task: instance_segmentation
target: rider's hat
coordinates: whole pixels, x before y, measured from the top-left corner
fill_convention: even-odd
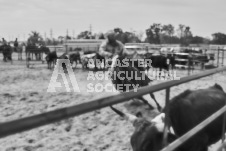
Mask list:
[[[105,35],[106,38],[111,37],[115,37],[116,33],[112,30],[108,31]]]

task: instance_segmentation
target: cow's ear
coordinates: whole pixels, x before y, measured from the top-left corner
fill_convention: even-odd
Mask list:
[[[142,113],[140,111],[136,113],[136,117],[139,117],[137,118],[142,117],[143,117]]]
[[[223,89],[219,84],[215,83],[215,85],[213,87],[215,88],[223,91]]]

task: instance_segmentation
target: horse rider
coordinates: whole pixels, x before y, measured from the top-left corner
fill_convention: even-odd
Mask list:
[[[105,58],[109,58],[113,56],[115,54],[123,54],[121,53],[125,52],[125,48],[123,44],[120,41],[116,40],[116,34],[114,32],[111,32],[107,33],[107,38],[101,45],[99,49],[99,54],[105,57]]]
[[[14,51],[18,53],[18,60],[22,60],[22,47],[20,51],[19,46],[18,39],[16,38],[14,42]]]
[[[117,40],[116,39],[116,33],[113,31],[111,31],[107,33],[106,36],[107,39],[105,41],[104,40],[100,46],[99,50],[99,54],[105,58],[106,60],[107,58],[107,63],[108,65],[111,64],[111,58],[115,55],[125,55],[129,56],[126,54],[128,54],[125,48],[123,43]]]
[[[23,41],[22,46],[22,52],[25,52],[26,50],[26,45]]]
[[[104,57],[106,58],[104,59],[109,59],[110,57],[110,59],[115,55],[121,55],[126,56],[126,57],[131,59],[132,57],[133,59],[136,54],[137,54],[136,51],[133,53],[129,53],[128,50],[126,50],[123,43],[117,40],[116,39],[116,33],[112,31],[111,33],[111,31],[106,34],[107,39],[104,41],[103,42],[100,46],[99,50],[99,54]]]
[[[3,37],[2,39],[3,45],[7,44],[7,42]]]

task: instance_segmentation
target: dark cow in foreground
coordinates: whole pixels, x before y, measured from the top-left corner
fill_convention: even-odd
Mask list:
[[[170,122],[175,134],[168,132],[168,143],[172,142],[177,138],[183,135],[190,130],[210,116],[223,107],[226,103],[226,94],[220,85],[216,84],[215,85],[206,89],[193,90],[187,90],[170,100],[169,109],[169,116]],[[138,118],[132,115],[128,114],[124,114],[114,108],[111,108],[117,113],[121,116],[125,117],[131,121],[132,121],[135,130],[131,138],[131,144],[134,151],[158,151],[164,147],[163,142],[163,131],[164,123],[152,122],[148,121],[141,117]],[[180,146],[177,150],[180,151],[207,151],[210,145],[215,143],[220,139],[222,135],[223,123],[223,114],[186,142]]]

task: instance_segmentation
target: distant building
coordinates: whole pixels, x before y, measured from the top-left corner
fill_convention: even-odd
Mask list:
[[[226,45],[209,45],[209,46],[211,50],[224,49],[226,48]]]
[[[65,48],[64,45],[47,45],[49,46],[45,46],[47,47],[51,50],[49,51],[63,52],[65,52]]]
[[[76,40],[65,40],[63,44],[63,45],[65,48],[66,52],[72,51],[78,49],[79,49],[85,52],[86,51],[92,51],[96,52],[98,51],[101,44],[104,40],[88,39],[78,39]]]

